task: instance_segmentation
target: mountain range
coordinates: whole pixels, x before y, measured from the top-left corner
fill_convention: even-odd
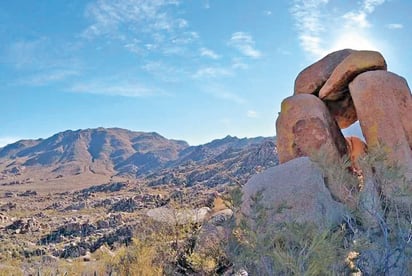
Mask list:
[[[197,184],[212,186],[245,179],[260,170],[278,164],[274,137],[239,138],[230,136],[197,146],[189,146],[188,142],[168,139],[154,132],[138,132],[117,128],[98,128],[74,131],[70,130],[58,133],[46,139],[24,140],[0,148],[0,186],[6,186],[19,184],[26,186],[33,183],[38,183],[53,180],[54,185],[74,181],[81,182],[85,185],[106,181],[117,177],[131,179],[139,179],[150,185],[163,185],[167,184],[191,186]]]

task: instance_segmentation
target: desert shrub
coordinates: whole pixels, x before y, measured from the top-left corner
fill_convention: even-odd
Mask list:
[[[115,256],[109,260],[106,261],[106,265],[107,267],[106,271],[110,273],[116,272],[119,275],[141,276],[152,275],[162,275],[163,272],[162,267],[154,263],[154,261],[156,254],[156,248],[144,241],[141,241],[137,239],[133,239],[132,245],[128,247],[124,246],[117,251]]]
[[[244,269],[251,275],[332,275],[340,269],[342,269],[344,260],[342,248],[343,232],[341,228],[320,230],[316,225],[312,224],[285,223],[279,224],[274,224],[267,220],[267,215],[269,211],[260,202],[263,194],[259,193],[252,199],[251,210],[251,217],[242,218],[232,224],[233,230],[233,234],[227,248],[228,254],[236,269]],[[240,193],[239,189],[236,189],[232,192],[234,204],[239,203]]]

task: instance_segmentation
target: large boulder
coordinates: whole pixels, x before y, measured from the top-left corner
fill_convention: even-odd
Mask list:
[[[355,77],[361,73],[368,71],[375,70],[386,70],[387,66],[385,60],[382,55],[378,52],[374,51],[354,51],[348,56],[338,65],[336,67],[329,78],[320,90],[319,93],[319,97],[324,100],[336,100],[340,98],[345,94],[348,93],[348,85]]]
[[[277,142],[278,155],[280,163],[284,163],[295,158],[303,156],[317,156],[321,150],[325,152],[325,157],[337,159],[346,154],[346,142],[334,119],[333,119],[326,106],[320,99],[313,95],[307,94],[299,94],[287,98],[282,102],[280,114],[276,122]]]
[[[340,63],[348,56],[354,51],[350,49],[344,49],[329,54],[323,58],[311,65],[306,68],[300,72],[295,80],[294,90],[294,94],[317,94],[320,89],[330,76],[335,68]]]
[[[407,167],[409,173],[412,173],[412,152],[408,139],[412,134],[412,103],[410,91],[404,79],[390,72],[384,71],[371,71],[358,75],[349,86],[352,97],[356,108],[362,131],[369,149],[375,149],[383,147],[387,152],[389,160],[400,165]]]
[[[261,210],[267,210],[268,216],[266,220],[272,224],[277,223],[293,222],[300,223],[313,223],[322,228],[331,226],[340,223],[345,213],[345,209],[342,204],[334,200],[325,184],[323,174],[320,168],[307,157],[301,157],[271,168],[251,178],[243,188],[243,194],[241,210],[243,214],[253,222],[255,217],[254,210],[257,204],[262,206]]]

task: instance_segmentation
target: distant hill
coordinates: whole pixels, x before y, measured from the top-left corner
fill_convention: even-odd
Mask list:
[[[214,186],[228,181],[228,174],[233,176],[242,178],[264,167],[276,165],[277,161],[274,139],[261,137],[247,139],[228,136],[222,139],[218,139],[206,144],[197,146],[190,146],[185,141],[181,141],[168,139],[156,133],[136,132],[118,128],[98,128],[72,131],[68,130],[54,135],[46,139],[30,140],[22,140],[4,147],[0,149],[0,185],[4,185],[15,179],[34,181],[38,178],[63,178],[75,175],[91,174],[109,177],[119,176],[134,179],[143,179],[151,185],[180,183],[186,185],[192,185],[200,183],[210,186]]]

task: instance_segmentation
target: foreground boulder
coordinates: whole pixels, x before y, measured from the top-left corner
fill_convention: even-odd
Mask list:
[[[408,167],[410,173],[412,170],[412,154],[408,139],[412,134],[411,122],[412,120],[412,102],[410,92],[403,78],[389,72],[383,71],[371,71],[359,75],[350,85],[350,90],[357,112],[363,134],[370,149],[383,147],[391,161],[400,165]]]
[[[290,161],[267,170],[251,178],[243,188],[243,194],[241,210],[246,217],[252,220],[257,214],[254,213],[254,206],[261,204],[268,213],[268,217],[266,220],[272,224],[288,222],[305,223],[313,223],[321,227],[328,227],[340,223],[345,213],[344,206],[334,200],[325,184],[323,174],[319,167],[307,157],[302,157]]]
[[[291,97],[287,98],[282,102],[281,111],[276,123],[277,135],[277,144],[279,159],[279,163],[284,163],[295,158],[303,156],[312,156],[317,154],[321,149],[324,150],[326,155],[332,159],[337,159],[346,153],[346,142],[335,121],[330,114],[326,106],[320,99],[313,95],[305,94],[299,94]]]

